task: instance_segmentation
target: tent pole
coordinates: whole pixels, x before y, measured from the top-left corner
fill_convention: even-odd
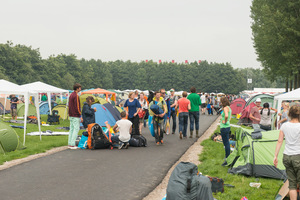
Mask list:
[[[4,106],[3,119],[5,117],[6,103],[7,99],[7,95],[5,95],[5,99]]]
[[[25,101],[25,111],[24,115],[25,113],[24,120],[24,134],[23,145],[25,146],[26,133],[27,125],[27,116],[28,110],[29,104],[28,106],[29,102],[29,94],[28,92],[24,95]]]
[[[40,136],[40,142],[42,140],[41,133],[40,117],[39,104],[36,100],[35,103],[37,115],[37,118],[39,130]],[[38,97],[38,94],[34,95],[37,97]]]
[[[69,100],[69,92],[66,94],[68,94],[67,99],[66,107],[64,115],[65,116],[67,112]],[[63,120],[64,122],[64,119]]]
[[[50,113],[50,115],[52,115],[52,111],[51,102],[51,93],[49,92],[47,92],[48,100],[48,105]]]

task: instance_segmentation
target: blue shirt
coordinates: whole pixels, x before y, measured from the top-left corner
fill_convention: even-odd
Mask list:
[[[124,105],[124,107],[128,107],[128,118],[133,118],[135,113],[136,113],[137,109],[137,108],[141,108],[141,106],[138,100],[136,99],[135,99],[131,102],[130,103],[129,99],[127,99]]]

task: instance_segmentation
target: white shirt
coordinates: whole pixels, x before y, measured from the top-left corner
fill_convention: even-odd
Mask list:
[[[268,109],[263,109],[261,116],[261,119],[260,124],[266,126],[267,126],[271,125],[271,121],[272,115],[276,113],[274,110],[270,110],[270,114],[268,116]]]
[[[295,123],[287,122],[283,124],[281,128],[281,131],[283,131],[285,138],[285,148],[283,153],[287,155],[295,155],[300,154],[300,123]]]
[[[202,104],[206,103],[206,99],[205,95],[202,95],[201,98],[201,102]]]
[[[126,119],[123,119],[119,120],[115,123],[118,125],[119,131],[119,140],[123,142],[127,142],[129,141],[131,136],[129,130],[130,132],[131,125],[132,127],[132,122]]]

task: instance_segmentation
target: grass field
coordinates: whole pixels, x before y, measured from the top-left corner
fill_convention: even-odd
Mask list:
[[[40,137],[38,136],[26,136],[26,145],[25,143],[26,148],[22,150],[17,150],[12,152],[4,153],[6,154],[1,154],[0,159],[0,165],[7,161],[10,161],[15,159],[27,157],[27,156],[35,154],[42,153],[55,147],[66,146],[67,144],[68,136],[42,136],[42,141],[40,141]],[[69,127],[69,120],[60,120],[60,124],[56,125],[46,126],[48,127],[42,126],[41,125],[41,130],[44,131],[49,130],[57,132],[68,132],[65,130],[55,129],[58,127]],[[27,124],[27,133],[31,132],[35,132],[38,131],[38,126],[35,124]],[[23,144],[24,129],[14,128],[18,135],[21,143]],[[41,117],[41,121],[45,121],[45,123],[47,119],[47,115],[42,115]],[[12,125],[23,126],[23,124],[7,123],[8,124]],[[6,118],[5,118],[3,121],[10,120]],[[80,134],[83,132],[81,129]]]
[[[198,157],[201,163],[198,167],[199,171],[203,174],[215,177],[223,178],[225,184],[230,184],[235,186],[234,188],[224,187],[224,193],[220,193],[214,194],[214,197],[219,200],[239,200],[245,196],[250,200],[270,200],[274,198],[277,193],[279,188],[282,185],[283,181],[274,179],[262,178],[248,177],[241,175],[234,175],[227,173],[228,167],[221,166],[224,160],[225,153],[224,148],[222,143],[218,143],[211,140],[212,139],[207,139],[200,144],[204,147],[202,154]],[[257,182],[261,183],[260,188],[253,188],[249,186],[249,182]],[[237,121],[234,117],[231,121],[232,124],[236,124]],[[231,130],[233,134],[237,128],[232,127]],[[215,131],[215,133],[220,133],[219,126]]]

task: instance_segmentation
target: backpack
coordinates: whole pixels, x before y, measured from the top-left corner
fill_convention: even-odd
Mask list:
[[[212,193],[211,187],[211,183],[208,177],[200,175],[198,175],[198,167],[194,163],[186,162],[180,162],[175,168],[172,173],[169,180],[167,188],[167,195],[166,200],[181,200],[185,199],[192,200],[214,200]]]
[[[146,147],[147,145],[147,141],[145,137],[141,135],[132,135],[131,139],[129,141],[129,145],[135,147]]]
[[[88,136],[87,145],[88,149],[105,149],[111,147],[112,149],[112,144],[110,140],[103,131],[101,126],[100,125],[96,123],[93,123],[88,125]]]

